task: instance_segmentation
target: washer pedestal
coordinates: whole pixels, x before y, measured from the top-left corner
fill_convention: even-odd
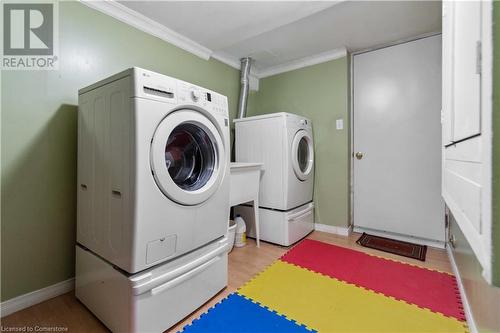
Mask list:
[[[227,238],[223,238],[177,259],[154,267],[133,275],[129,275],[121,271],[83,247],[76,245],[76,297],[108,327],[112,332],[158,332],[165,331],[191,313],[227,286],[227,258],[228,242]]]
[[[314,230],[314,203],[311,202],[288,211],[283,211],[275,210],[259,207],[260,229],[260,239],[269,242],[285,246],[288,246],[298,241],[306,236]],[[247,228],[247,235],[254,238],[256,234],[254,215],[254,206],[241,205],[234,208],[236,214],[240,214],[246,222]]]

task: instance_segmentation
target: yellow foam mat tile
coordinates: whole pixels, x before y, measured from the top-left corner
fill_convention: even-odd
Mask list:
[[[278,261],[238,290],[238,293],[310,328],[323,332],[410,332],[421,333],[434,332],[438,333],[453,332],[463,333],[468,331],[465,323],[398,300],[292,265],[282,261]]]

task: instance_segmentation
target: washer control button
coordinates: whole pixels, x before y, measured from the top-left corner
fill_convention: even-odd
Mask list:
[[[199,91],[195,90],[192,90],[191,93],[191,99],[195,102],[196,102],[200,99],[200,95]]]

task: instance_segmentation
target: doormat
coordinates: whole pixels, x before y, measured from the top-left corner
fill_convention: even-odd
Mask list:
[[[426,257],[427,245],[420,245],[408,242],[396,240],[388,238],[366,234],[367,233],[363,233],[356,243],[362,246],[375,249],[386,252],[410,258],[416,259],[424,262]]]
[[[464,333],[469,331],[463,315],[463,308],[453,275],[399,262],[312,240],[304,240],[234,293],[184,328],[183,332],[298,332],[307,330],[322,332],[420,332],[435,333],[449,332]]]

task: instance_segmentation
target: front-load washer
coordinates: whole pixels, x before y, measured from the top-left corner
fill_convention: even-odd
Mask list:
[[[313,200],[314,166],[314,151],[312,125],[310,120],[301,116],[289,113],[273,113],[264,115],[235,119],[235,156],[237,162],[257,162],[263,164],[263,171],[261,177],[259,195],[259,206],[264,208],[275,209],[284,211],[301,206]]]
[[[77,242],[128,273],[135,273],[198,248],[225,235],[229,213],[229,160],[230,156],[228,106],[226,97],[212,91],[160,74],[137,68],[132,68],[79,91]]]
[[[160,74],[138,68],[132,68],[79,90],[78,141],[78,177],[77,245],[80,258],[94,256],[92,260],[77,260],[76,296],[100,318],[108,318],[107,310],[121,319],[144,323],[144,316],[154,316],[155,330],[167,329],[174,319],[182,319],[179,315],[189,313],[227,285],[227,252],[213,254],[212,247],[225,248],[229,211],[229,162],[230,154],[228,105],[226,97],[210,90]],[[95,304],[106,304],[106,299],[116,297],[112,288],[85,287],[92,285],[105,284],[109,279],[111,270],[123,278],[111,278],[138,298],[151,297],[149,302],[131,302],[126,315]],[[214,282],[207,292],[186,297],[182,302],[182,311],[165,313],[178,304],[177,297],[162,297],[171,290],[197,290],[206,284],[208,279]],[[157,285],[139,294],[133,294],[137,279],[143,273],[154,279]],[[158,307],[157,312],[146,310],[152,304]]]

